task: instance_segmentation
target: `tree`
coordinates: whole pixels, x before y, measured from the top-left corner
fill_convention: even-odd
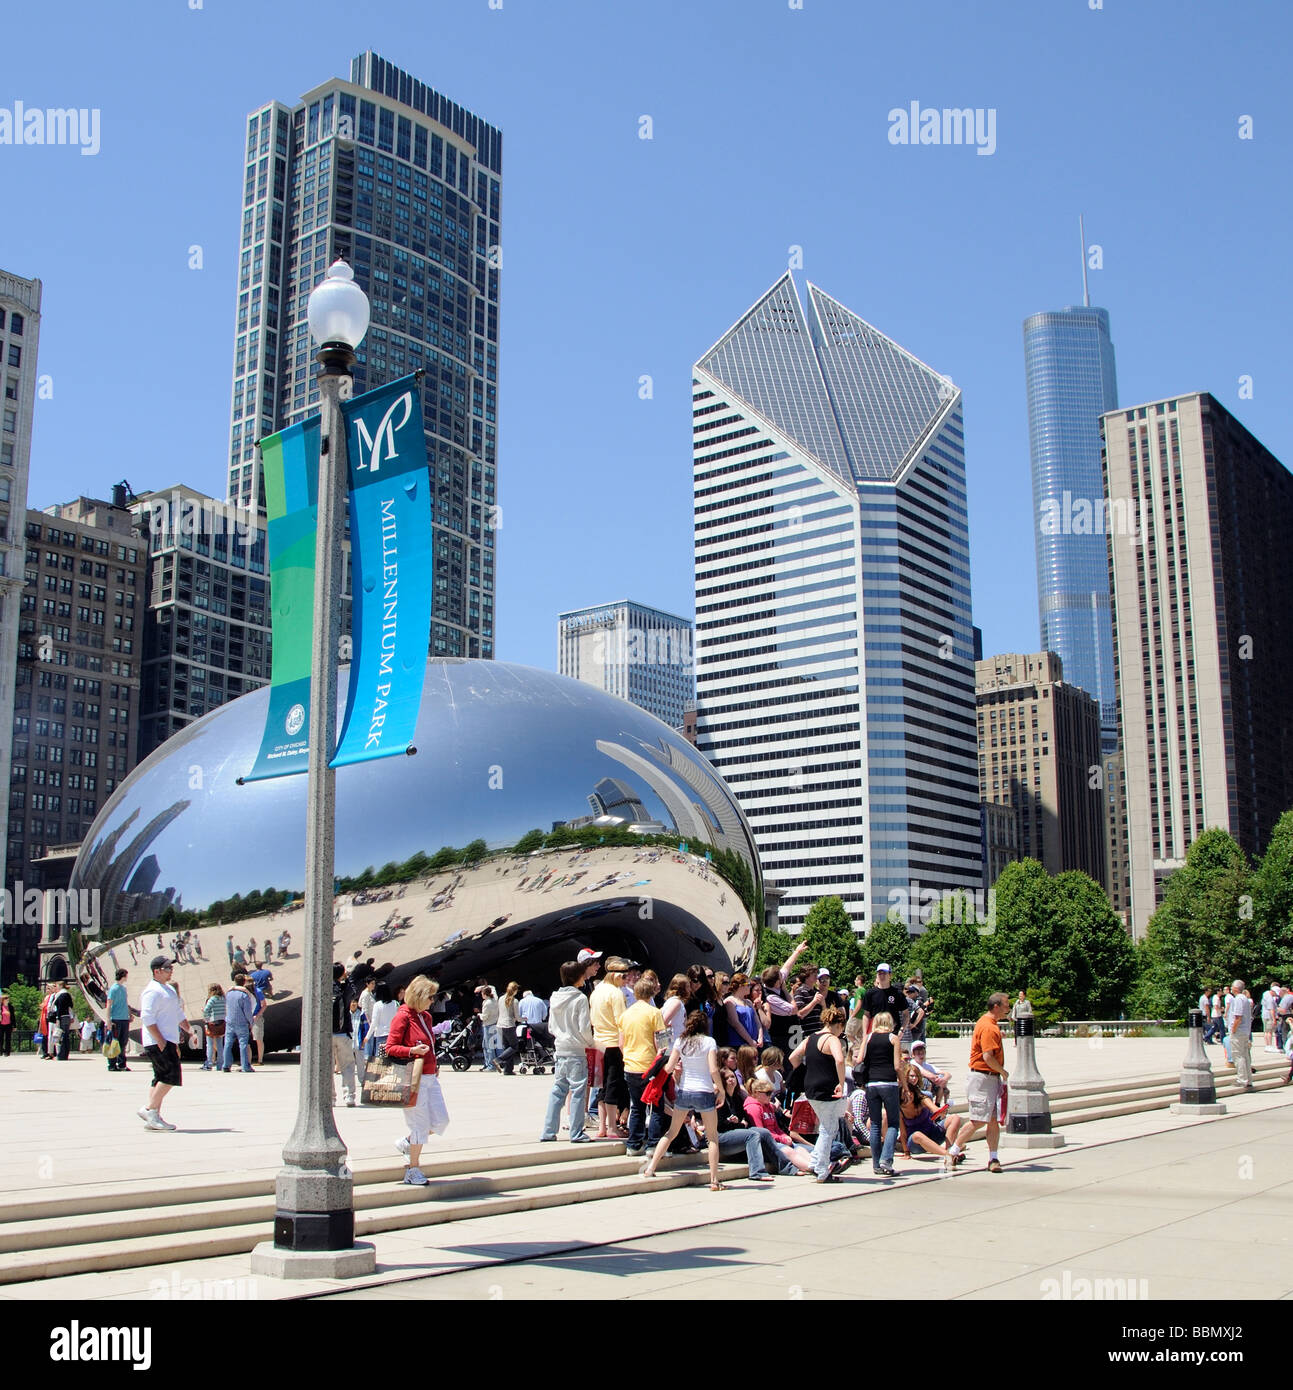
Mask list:
[[[545,837],[543,832],[536,828],[525,833],[516,843],[513,847],[513,853],[519,855],[527,855],[543,846]]]
[[[456,848],[448,846],[442,846],[432,858],[428,866],[429,872],[434,873],[442,872],[458,862],[460,856]]]
[[[478,838],[470,842],[463,851],[462,862],[466,865],[475,864],[487,855],[487,845],[484,839]]]
[[[18,975],[7,990],[16,1028],[21,1032],[34,1030],[38,1027],[40,1007],[45,991],[38,985],[28,984],[22,975]]]
[[[1275,826],[1265,852],[1252,877],[1253,918],[1254,934],[1265,946],[1264,970],[1255,964],[1249,967],[1249,976],[1258,981],[1272,976],[1282,981],[1293,975],[1293,810],[1285,812]]]
[[[911,946],[911,940],[906,926],[901,922],[885,920],[875,923],[860,945],[861,972],[868,985],[874,977],[877,965],[882,962],[890,964],[893,982],[900,984],[906,980],[906,964]],[[852,984],[851,975],[846,983]]]
[[[861,970],[862,964],[857,935],[841,898],[837,896],[818,898],[807,914],[802,935],[807,945],[801,960],[804,965],[813,964],[831,971],[833,985],[846,988]]]
[[[1115,1018],[1123,1008],[1136,973],[1136,958],[1130,939],[1101,886],[1082,871],[1062,872],[1050,882],[1055,931],[1063,943],[1052,955],[1052,987],[1063,1017],[1104,1019]]]
[[[1041,863],[1033,858],[1006,865],[995,886],[995,923],[985,951],[995,970],[994,990],[1014,991],[1032,986],[1044,986],[1059,997],[1055,978],[1062,974],[1066,964],[1063,958],[1063,940],[1055,920],[1053,882]]]
[[[990,939],[982,936],[973,918],[962,914],[962,920],[934,921],[912,942],[906,958],[906,968],[909,974],[920,968],[930,999],[930,1012],[933,1019],[954,1020],[976,1019],[983,1013],[988,995],[999,987],[993,975],[994,966],[987,943]]]
[[[758,933],[758,942],[753,970],[756,975],[771,966],[779,967],[783,965],[793,950],[795,945],[794,938],[787,932],[780,928],[772,929],[765,927]]]
[[[1251,873],[1244,852],[1229,833],[1216,827],[1199,836],[1188,849],[1185,862],[1167,881],[1163,902],[1150,919],[1141,958],[1144,974],[1133,1000],[1153,1017],[1182,1017],[1194,1003],[1203,985],[1221,985],[1237,977],[1249,978],[1257,945],[1253,924]]]

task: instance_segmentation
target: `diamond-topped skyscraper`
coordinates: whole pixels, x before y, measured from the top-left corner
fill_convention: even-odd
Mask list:
[[[767,880],[784,891],[779,920],[795,931],[818,896],[839,894],[859,930],[906,906],[912,887],[977,889],[981,875],[973,650],[961,394],[949,381],[810,283],[807,314],[788,272],[696,363],[693,374],[697,712],[698,746],[719,770],[752,824]]]
[[[1116,369],[1107,310],[1086,304],[1032,315],[1023,323],[1040,620],[1040,646],[1060,656],[1066,680],[1094,697],[1100,706],[1102,752],[1108,756],[1117,750],[1117,721],[1107,547],[1107,521],[1101,467],[1100,417],[1117,406]]]
[[[371,51],[353,59],[349,80],[334,79],[305,94],[293,108],[273,101],[248,115],[229,456],[229,498],[245,505],[254,496],[255,441],[316,411],[319,393],[306,315],[308,294],[335,259],[347,259],[371,302],[371,325],[354,369],[356,395],[423,367],[424,422],[431,473],[435,553],[431,653],[438,656],[493,657],[498,323],[500,251],[501,132]]]

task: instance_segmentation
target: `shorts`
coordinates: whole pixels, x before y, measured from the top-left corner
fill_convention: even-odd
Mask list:
[[[630,1099],[624,1073],[623,1051],[617,1047],[606,1048],[603,1057],[603,1073],[601,1099],[607,1106],[622,1109],[628,1108]]]
[[[253,1018],[250,1031],[252,1039],[263,1043],[264,1039],[264,1017],[263,1014]]]
[[[920,1113],[913,1119],[904,1116],[905,1125],[909,1136],[919,1133],[923,1134],[937,1144],[942,1145],[946,1143],[946,1132],[943,1125],[932,1118],[927,1110],[922,1106]]]
[[[162,1048],[149,1044],[144,1049],[145,1055],[152,1065],[154,1083],[177,1087],[182,1085],[182,1073],[178,1043],[168,1043]]]
[[[711,1088],[707,1091],[692,1090],[688,1091],[678,1091],[675,1096],[673,1104],[676,1111],[693,1111],[699,1113],[717,1110],[717,1102],[714,1092]]]
[[[995,1074],[976,1071],[971,1071],[967,1078],[966,1098],[969,1118],[972,1122],[981,1123],[997,1119],[998,1113],[998,1100],[1002,1083],[1000,1077]]]

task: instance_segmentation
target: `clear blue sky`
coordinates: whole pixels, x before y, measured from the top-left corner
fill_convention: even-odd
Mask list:
[[[223,496],[245,112],[272,97],[291,102],[369,46],[504,130],[498,656],[553,668],[558,611],[621,596],[692,613],[689,373],[692,362],[785,270],[789,246],[803,246],[805,274],[965,391],[974,607],[988,650],[1033,649],[1038,641],[1021,324],[1027,313],[1081,301],[1078,211],[1106,266],[1091,275],[1092,302],[1110,309],[1122,405],[1207,388],[1287,463],[1293,460],[1288,307],[1293,127],[1286,90],[1293,21],[1287,4],[1177,0],[1013,0],[884,4],[871,0],[607,0],[370,0],[369,4],[164,0],[118,6],[80,2],[8,7],[0,63],[0,105],[100,107],[103,150],[92,159],[69,149],[0,146],[0,267],[45,281],[40,370],[53,376],[54,398],[38,405],[30,505],[104,492],[123,476],[139,490],[185,481]],[[890,145],[887,112],[916,100],[924,106],[995,108],[997,151]],[[1240,374],[1254,377],[1254,399],[1238,399]],[[203,270],[186,268],[192,243],[203,246]],[[654,399],[638,399],[641,375],[654,377]],[[1238,139],[1240,116],[1252,116],[1254,140]],[[638,139],[641,115],[652,116],[654,139]]]

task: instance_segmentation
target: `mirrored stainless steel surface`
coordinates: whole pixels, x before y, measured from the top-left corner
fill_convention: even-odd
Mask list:
[[[424,971],[448,988],[486,976],[496,985],[514,978],[544,996],[558,985],[557,966],[583,946],[624,953],[655,968],[663,980],[697,960],[723,971],[744,968],[753,960],[762,894],[754,839],[735,801],[707,762],[679,735],[640,708],[582,683],[544,671],[492,661],[429,661],[413,754],[338,769],[336,874],[341,880],[482,839],[489,857],[365,892],[337,894],[333,958],[370,958],[397,985]],[[228,937],[243,949],[254,938],[259,959],[269,944],[274,991],[266,1017],[267,1049],[294,1045],[299,1019],[306,778],[300,776],[238,784],[255,760],[265,717],[267,690],[248,694],[175,735],[127,778],[97,818],[73,870],[72,888],[96,891],[104,928],[157,919],[170,907],[189,912],[269,889],[295,894],[298,906],[235,921],[206,920],[194,932],[203,956],[180,963],[174,975],[190,1017],[197,1020],[210,982],[229,983]],[[94,944],[77,971],[97,1008],[117,966],[127,967],[132,1007],[148,980],[147,959],[170,946],[173,931],[135,933]],[[650,826],[683,837],[689,852],[643,842],[504,855],[528,831],[580,820],[601,827]],[[294,938],[280,953],[281,933]]]

